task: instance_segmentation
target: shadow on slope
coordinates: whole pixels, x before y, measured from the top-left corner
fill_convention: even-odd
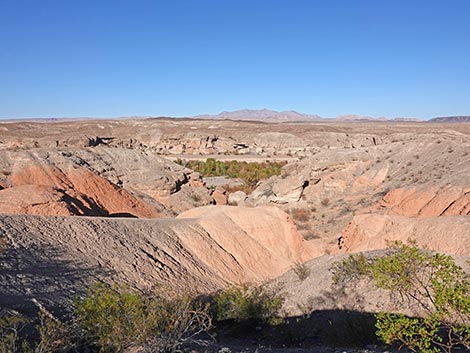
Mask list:
[[[39,304],[58,317],[66,317],[72,310],[70,303],[75,298],[85,292],[88,285],[99,278],[110,275],[110,271],[99,267],[90,267],[80,262],[64,259],[63,251],[57,248],[41,246],[33,246],[29,248],[8,246],[0,256],[0,308],[7,309],[12,309],[31,317],[36,316]]]
[[[233,346],[246,346],[251,345],[259,347],[280,348],[309,348],[321,346],[344,347],[363,347],[380,344],[375,335],[375,326],[376,320],[373,313],[337,309],[335,310],[316,310],[307,315],[287,317],[280,325],[258,325],[252,322],[241,322],[227,321],[217,323],[217,342]]]

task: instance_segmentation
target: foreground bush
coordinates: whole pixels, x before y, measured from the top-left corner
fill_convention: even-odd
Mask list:
[[[258,323],[277,324],[281,322],[280,311],[283,305],[284,299],[277,289],[269,289],[265,287],[257,287],[246,285],[233,286],[218,293],[214,298],[213,313],[214,317],[217,321],[232,320],[239,322],[249,322]]]
[[[451,352],[457,349],[470,349],[470,283],[468,277],[450,256],[421,250],[415,246],[396,242],[390,246],[390,251],[387,255],[373,259],[368,259],[363,255],[353,255],[333,267],[335,283],[345,282],[364,277],[370,278],[377,287],[389,291],[395,300],[405,303],[416,310],[417,317],[411,318],[401,314],[381,313],[376,316],[377,337],[387,344],[397,343],[401,347],[405,346],[414,352]]]
[[[187,344],[207,345],[213,341],[210,331],[212,327],[212,317],[219,321],[231,320],[239,323],[260,324],[277,324],[281,322],[280,310],[284,301],[278,290],[245,285],[236,287],[231,287],[218,293],[209,299],[211,304],[204,304],[200,301],[188,296],[181,296],[171,299],[164,298],[157,295],[137,292],[121,286],[112,286],[102,283],[96,283],[90,287],[84,297],[76,300],[74,315],[71,320],[63,324],[46,312],[41,310],[38,318],[33,321],[16,313],[0,316],[0,353],[42,353],[65,352],[122,352],[129,348],[139,347],[139,352],[156,352],[169,353],[178,352]],[[252,326],[235,325],[235,328]]]
[[[207,306],[195,302],[186,296],[170,300],[152,295],[145,295],[122,288],[112,287],[100,283],[91,287],[84,299],[77,301],[76,312],[80,325],[84,331],[86,339],[91,343],[99,347],[101,352],[112,352],[119,351],[132,346],[141,346],[153,352],[177,352],[184,343],[206,344],[210,341],[199,338],[200,334],[206,333],[212,326]]]
[[[68,341],[69,334],[61,322],[51,317],[45,311],[40,310],[36,322],[29,319],[16,312],[6,313],[0,317],[0,353],[48,353],[61,351],[65,351],[72,348],[73,343]],[[29,335],[35,337],[29,340],[24,331],[29,331]]]
[[[21,339],[20,335],[25,326],[29,323],[29,320],[18,314],[9,313],[0,318],[0,352],[2,353],[13,352],[11,353],[22,352],[27,352],[30,348],[27,342]]]

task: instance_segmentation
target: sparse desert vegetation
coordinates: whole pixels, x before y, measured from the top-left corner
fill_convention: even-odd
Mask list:
[[[215,327],[212,323],[230,322],[233,329],[236,325],[253,330],[256,326],[264,324],[277,325],[283,321],[280,312],[283,301],[282,294],[271,289],[244,284],[239,286],[234,286],[202,298],[185,294],[166,298],[152,292],[146,293],[138,292],[117,284],[111,285],[98,282],[90,286],[84,297],[75,300],[73,317],[64,322],[60,322],[49,313],[41,311],[36,319],[31,320],[15,312],[0,316],[0,351],[12,353],[42,353],[83,351],[92,352],[120,352],[135,347],[151,352],[174,353],[191,346],[207,346],[214,342]]]

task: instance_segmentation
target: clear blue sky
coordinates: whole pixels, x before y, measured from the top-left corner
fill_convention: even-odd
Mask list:
[[[445,115],[470,115],[470,0],[321,0],[317,1],[269,0],[0,0],[0,118],[33,117],[158,115],[181,116],[248,108],[265,108],[313,113],[328,117],[350,113],[377,116],[405,116],[423,118]]]

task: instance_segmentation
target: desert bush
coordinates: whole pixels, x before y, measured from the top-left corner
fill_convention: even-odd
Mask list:
[[[30,319],[18,313],[14,312],[8,313],[0,318],[0,353],[50,353],[54,352],[65,351],[73,345],[73,342],[66,340],[70,337],[62,323],[41,309],[36,320]],[[26,335],[25,331],[29,332]]]
[[[76,301],[76,313],[80,324],[89,342],[99,347],[101,352],[108,352],[121,351],[128,347],[139,345],[153,352],[176,352],[185,343],[205,344],[207,342],[198,338],[199,334],[206,332],[211,328],[211,319],[208,312],[208,307],[194,301],[188,297],[181,297],[170,300],[154,295],[150,295],[134,292],[125,288],[98,283],[89,288],[86,298]]]
[[[298,262],[292,268],[292,269],[297,276],[299,280],[303,282],[305,280],[309,277],[311,272],[309,267],[304,263]]]
[[[6,238],[2,236],[1,238],[0,236],[0,255],[3,255],[8,249],[8,243]]]
[[[154,329],[153,324],[149,319],[153,315],[147,311],[151,304],[142,295],[115,287],[111,287],[102,283],[97,283],[90,287],[85,298],[76,302],[76,312],[78,319],[88,341],[100,347],[102,351],[119,351],[132,344],[143,343]]]
[[[318,232],[318,230],[314,230],[310,229],[302,234],[304,238],[304,239],[309,240],[316,239],[320,239],[321,237],[321,236]]]
[[[185,344],[195,344],[205,346],[212,342],[213,339],[209,332],[212,327],[212,319],[209,312],[209,306],[200,302],[194,300],[190,297],[185,296],[170,300],[160,300],[155,309],[157,312],[156,323],[156,330],[146,342],[144,346],[149,352],[161,352],[166,353],[179,352],[181,347]]]
[[[470,349],[470,283],[467,276],[450,256],[426,251],[418,248],[414,244],[408,245],[398,242],[391,244],[389,253],[384,256],[368,260],[364,255],[353,255],[333,267],[333,277],[336,282],[345,282],[363,276],[369,277],[378,288],[390,291],[393,299],[400,303],[406,302],[410,307],[416,309],[416,317],[408,317],[401,314],[381,313],[376,316],[377,337],[387,344],[397,343],[402,347],[406,347],[414,352],[451,352],[457,348]]]
[[[37,333],[38,339],[34,344],[33,353],[47,353],[63,351],[67,351],[73,347],[79,342],[78,333],[74,331],[72,323],[68,327],[66,325],[43,310],[40,310],[39,315],[38,322],[35,327]]]
[[[335,262],[332,267],[331,271],[333,275],[332,278],[334,284],[345,284],[349,282],[371,274],[371,264],[364,254],[360,253],[361,254],[354,254],[349,256],[345,259],[339,262]]]
[[[251,193],[254,189],[254,187],[247,186],[246,184],[241,184],[243,185],[224,185],[222,186],[223,188],[226,192],[228,194],[234,193],[238,191],[242,191],[246,193],[247,194]]]
[[[306,222],[310,219],[308,210],[302,208],[296,208],[291,211],[292,216],[295,221],[304,222]]]
[[[212,312],[214,317],[217,321],[232,320],[239,322],[251,322],[258,323],[277,324],[281,322],[280,311],[284,301],[282,294],[280,294],[278,289],[271,289],[261,286],[257,287],[245,284],[238,286],[233,286],[221,291],[214,296]]]
[[[8,313],[0,318],[0,353],[17,353],[30,352],[31,350],[29,345],[27,341],[21,338],[21,333],[24,329],[30,322],[27,318],[17,313]]]
[[[190,194],[191,199],[195,202],[201,202],[202,200],[201,196],[198,194],[193,192],[193,193]]]
[[[296,224],[297,230],[302,231],[302,233],[306,232],[310,230],[311,230],[311,225],[307,223],[298,223]]]
[[[327,206],[330,204],[330,200],[327,198],[325,198],[321,200],[321,204],[326,207]]]

